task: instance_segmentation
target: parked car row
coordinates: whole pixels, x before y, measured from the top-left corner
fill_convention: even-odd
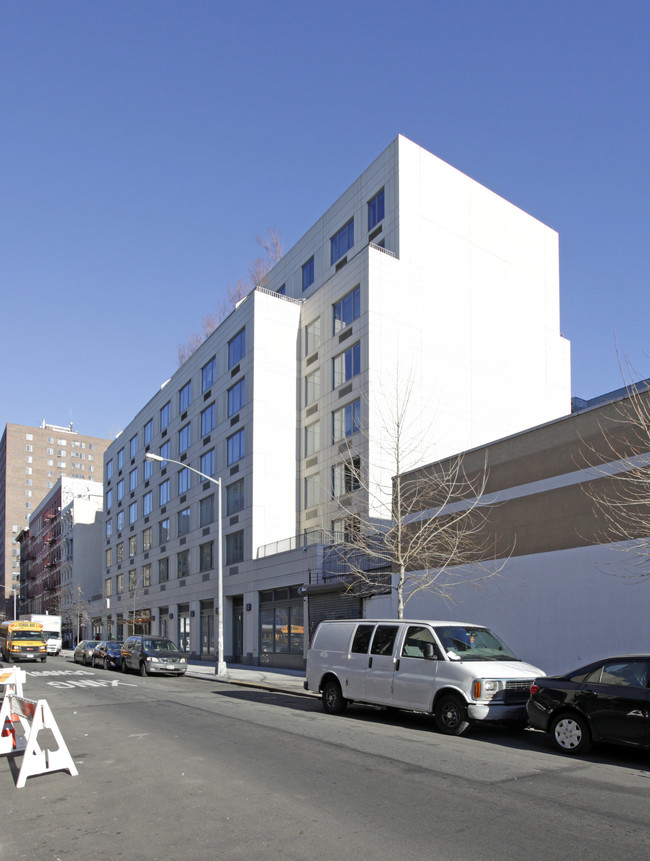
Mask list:
[[[182,653],[174,642],[165,637],[149,635],[130,636],[124,643],[111,640],[98,641],[94,640],[81,640],[73,652],[73,661],[86,666],[101,666],[105,669],[119,669],[126,673],[130,670],[138,672],[143,676],[154,674],[175,675],[179,676],[184,675],[187,669],[187,656]]]
[[[569,755],[587,751],[592,742],[604,741],[650,748],[650,655],[619,656],[597,661],[563,676],[545,676],[542,670],[520,661],[497,635],[484,626],[456,622],[421,620],[360,620],[321,621],[314,635],[307,657],[306,689],[321,694],[324,711],[333,714],[343,712],[349,703],[357,702],[432,714],[439,732],[460,736],[474,723],[496,721],[531,726],[548,732],[556,749]]]

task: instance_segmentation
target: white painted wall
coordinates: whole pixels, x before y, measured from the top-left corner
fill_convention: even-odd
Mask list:
[[[494,629],[523,660],[527,660],[551,674],[567,672],[591,661],[614,655],[650,651],[648,620],[650,608],[650,579],[642,581],[627,576],[632,557],[621,549],[624,545],[597,545],[590,547],[512,558],[498,575],[474,587],[460,587],[455,591],[453,605],[428,595],[413,598],[406,606],[405,616],[409,618],[444,618],[465,620],[486,625]],[[367,615],[378,611],[368,606]]]

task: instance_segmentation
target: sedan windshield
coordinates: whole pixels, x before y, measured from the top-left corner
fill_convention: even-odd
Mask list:
[[[518,660],[502,640],[487,628],[469,627],[452,625],[436,627],[435,631],[447,652],[452,659],[467,661],[483,661],[487,660],[502,661]]]
[[[149,640],[147,639],[143,641],[144,648],[148,651],[170,651],[177,652],[179,651],[176,645],[171,640]]]

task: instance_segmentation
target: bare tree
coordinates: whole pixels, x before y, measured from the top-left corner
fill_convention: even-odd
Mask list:
[[[267,236],[259,235],[255,239],[264,251],[264,256],[256,258],[249,268],[249,279],[241,279],[228,286],[226,297],[217,308],[215,312],[208,312],[202,318],[202,333],[196,333],[190,334],[185,342],[177,346],[177,359],[179,367],[184,364],[199,347],[212,333],[246,295],[257,286],[265,286],[267,277],[271,269],[283,256],[283,251],[279,233],[276,228],[267,228]]]
[[[384,455],[384,480],[376,481],[371,478],[367,460],[350,448],[339,470],[342,495],[339,499],[341,529],[332,535],[334,562],[351,575],[350,591],[366,596],[391,589],[396,593],[398,618],[403,618],[405,605],[417,594],[427,592],[450,601],[459,585],[473,584],[496,575],[505,562],[497,563],[487,526],[489,508],[483,500],[488,476],[487,463],[468,474],[463,456],[455,456],[426,467],[420,467],[426,446],[421,433],[413,432],[411,417],[412,386],[408,383],[392,403],[375,412],[381,424],[373,436],[378,439]],[[368,442],[370,434],[362,427],[361,432]],[[393,476],[386,482],[387,472]]]
[[[594,471],[595,480],[584,483],[583,488],[593,502],[595,515],[600,526],[597,537],[604,543],[613,542],[628,554],[628,564],[622,576],[638,579],[650,578],[650,380],[626,384],[626,396],[612,404],[598,422],[598,438],[589,440],[582,439],[582,457]]]

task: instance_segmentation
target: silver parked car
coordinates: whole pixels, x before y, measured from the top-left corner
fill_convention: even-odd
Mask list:
[[[91,665],[93,653],[99,642],[95,640],[81,640],[75,648],[73,655],[73,661],[86,665]]]

